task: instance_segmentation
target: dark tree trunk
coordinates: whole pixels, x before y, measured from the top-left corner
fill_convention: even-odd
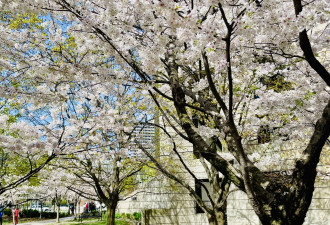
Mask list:
[[[227,210],[214,210],[214,215],[210,215],[208,216],[208,220],[210,225],[225,225],[227,224],[226,211]]]
[[[106,205],[107,207],[107,216],[106,225],[115,225],[115,215],[116,209],[118,202],[114,202],[110,203]]]

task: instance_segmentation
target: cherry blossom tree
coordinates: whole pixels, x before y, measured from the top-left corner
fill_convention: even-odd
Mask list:
[[[76,192],[70,191],[70,189],[68,188],[69,190],[67,194],[67,202],[69,207],[71,203],[72,205],[73,203],[74,209],[73,213],[74,215],[76,220],[76,217],[80,211],[80,203],[83,198],[78,194]],[[67,184],[67,188],[68,187],[72,184]],[[70,206],[68,210],[69,212],[70,210]],[[69,213],[71,213],[70,211]]]
[[[56,43],[42,46],[34,45],[28,39],[13,39],[2,46],[2,53],[7,54],[1,65],[1,121],[1,152],[2,156],[1,171],[1,185],[0,193],[16,187],[38,173],[48,163],[59,155],[71,153],[77,149],[77,142],[84,143],[84,135],[76,136],[79,129],[83,129],[84,121],[79,121],[79,115],[84,105],[74,104],[73,91],[85,88],[70,80],[64,81],[58,80],[54,77],[42,76],[36,80],[28,76],[29,72],[41,75],[40,71],[34,71],[35,65],[28,65],[29,58],[38,57],[43,58],[49,62],[43,69],[51,70],[71,61],[61,51],[66,51],[72,54],[72,50],[75,45],[73,37],[69,36],[63,43]],[[1,19],[2,26],[13,32],[22,34],[26,32],[36,32],[40,38],[48,35],[47,26],[40,26],[41,20],[34,14],[15,15],[18,17],[12,17],[10,12],[2,12]],[[87,89],[78,96],[94,103],[95,100],[87,97],[91,89]],[[78,114],[78,120],[70,119],[70,113]],[[105,63],[109,60],[101,57],[99,64]],[[71,56],[72,60],[78,61],[78,55]],[[24,44],[26,48],[18,50],[19,46]],[[17,49],[10,52],[10,48]],[[88,87],[95,85],[89,83]],[[43,38],[44,43],[47,38]]]
[[[85,154],[85,159],[79,159],[73,156],[70,160],[71,167],[68,167],[70,173],[74,174],[75,178],[71,181],[72,185],[67,186],[70,190],[87,199],[98,201],[105,204],[107,208],[107,224],[115,224],[115,213],[118,203],[126,193],[133,189],[134,184],[136,182],[133,176],[141,170],[142,166],[137,163],[132,162],[132,160],[125,160],[125,157],[121,157],[116,154],[112,155],[109,153],[102,153],[97,155],[92,151]]]
[[[36,194],[35,194],[33,186],[25,185],[27,184],[23,184],[16,187],[5,192],[1,195],[0,201],[4,203],[5,207],[18,206],[25,204],[27,202],[40,199],[39,198]]]
[[[7,125],[9,120],[8,116],[2,116],[3,133],[0,136],[1,142],[0,146],[1,158],[1,165],[0,169],[1,173],[1,180],[0,193],[2,194],[7,191],[14,188],[23,183],[35,175],[48,163],[56,156],[53,146],[55,145],[47,140],[40,140],[41,133],[32,125],[24,121],[21,121],[13,124]]]
[[[158,0],[106,1],[102,0],[92,1],[55,0],[51,1],[2,1],[2,6],[18,14],[23,9],[30,13],[39,13],[52,16],[42,24],[48,29],[47,33],[22,31],[12,32],[10,26],[3,25],[1,34],[6,46],[13,46],[3,50],[17,61],[17,69],[28,67],[21,75],[34,81],[45,80],[38,90],[51,92],[53,102],[60,102],[70,88],[68,80],[86,81],[89,86],[112,79],[117,82],[131,80],[150,94],[165,118],[174,120],[173,128],[181,136],[192,143],[196,151],[220,172],[226,176],[240,189],[246,192],[255,211],[263,224],[302,224],[312,200],[318,164],[324,153],[329,150],[330,105],[329,98],[328,46],[325,35],[329,19],[328,2],[320,0],[303,4],[302,0],[284,1],[211,0],[207,1],[162,1]],[[70,60],[70,50],[57,48],[58,56],[50,60],[44,60],[46,49],[55,49],[46,43],[62,42],[68,32],[75,38],[80,59],[85,59],[102,64],[112,57],[114,64],[111,68]],[[260,154],[269,148],[278,151],[288,150],[289,158],[295,158],[281,167],[288,175],[279,175],[281,179],[271,176],[265,164],[277,163],[274,157],[263,165],[253,160],[252,153]],[[219,154],[214,144],[214,137],[222,142],[235,159],[234,165]],[[28,50],[32,44],[45,50],[32,54]],[[1,64],[7,68],[14,66],[4,57]],[[18,40],[23,45],[14,45],[13,40]],[[34,100],[34,105],[41,103]],[[24,53],[30,53],[28,58]]]
[[[115,224],[115,212],[119,201],[133,190],[136,183],[136,176],[147,162],[141,155],[138,147],[133,140],[139,136],[138,132],[134,132],[137,125],[139,125],[139,119],[142,115],[138,109],[142,107],[147,107],[147,104],[140,104],[144,101],[138,101],[133,99],[137,96],[132,89],[120,85],[108,96],[99,96],[93,95],[95,105],[92,104],[92,100],[85,104],[80,113],[84,119],[84,126],[80,129],[75,129],[76,133],[74,136],[85,136],[86,140],[81,143],[75,143],[75,147],[82,150],[70,154],[66,154],[57,162],[61,168],[65,168],[67,172],[73,176],[67,185],[68,189],[85,198],[104,203],[107,208],[107,225]],[[71,122],[72,126],[75,123]]]
[[[79,169],[66,166],[78,178],[80,184],[85,181],[86,185],[94,187],[98,198],[108,206],[108,223],[114,223],[114,214],[120,195],[127,186],[127,182],[141,169],[141,162],[134,164],[133,159],[137,157],[135,144],[131,141],[133,128],[138,121],[146,116],[149,103],[142,99],[141,93],[135,93],[135,89],[129,89],[133,82],[117,80],[106,81],[107,70],[113,65],[111,57],[107,57],[101,52],[77,52],[77,45],[71,35],[67,36],[59,43],[55,42],[45,45],[45,38],[40,42],[24,49],[18,50],[19,46],[14,46],[15,50],[10,53],[16,65],[7,65],[5,72],[11,71],[8,80],[19,80],[20,84],[24,84],[24,80],[30,80],[27,85],[19,85],[15,90],[18,94],[20,101],[26,104],[30,104],[25,113],[29,115],[29,121],[42,132],[43,136],[51,141],[55,150],[55,155],[59,158],[66,158],[66,163],[70,160],[73,164],[77,165]],[[65,72],[72,65],[89,70],[89,65],[95,68],[95,72],[99,71],[103,73],[99,81],[93,80],[87,76],[86,79],[80,80],[76,76],[61,78],[57,77],[59,71]],[[16,74],[20,63],[26,64],[30,57],[37,57],[46,63],[40,66],[45,70],[45,76],[41,76],[36,80],[28,77],[43,73],[34,63],[26,65],[27,69],[21,74]],[[27,18],[35,18],[33,14],[25,14],[25,20],[19,16],[5,25],[11,30],[15,27],[23,30],[18,32],[23,33],[25,26],[29,27],[32,22],[26,22]],[[66,184],[74,191],[85,197],[91,198],[95,194],[78,188],[74,185]],[[52,34],[46,25],[36,25],[40,33],[38,38]],[[4,84],[4,96],[9,99],[8,91],[13,87]],[[62,195],[55,191],[54,198],[57,202],[61,200]],[[19,37],[16,41],[23,44],[30,42]],[[25,52],[24,56],[18,58],[19,52]],[[102,169],[96,173],[95,167]],[[54,142],[54,138],[58,138],[59,142]],[[35,25],[41,21],[36,19]],[[95,173],[91,178],[87,175]],[[114,69],[121,70],[117,65]],[[136,154],[132,157],[127,157],[131,154]],[[56,72],[50,75],[49,71]],[[86,70],[82,74],[87,75]],[[104,182],[109,179],[109,183]],[[121,168],[123,163],[125,167]],[[121,175],[117,176],[120,171]]]
[[[44,195],[43,197],[49,199],[55,203],[56,207],[57,217],[56,216],[57,223],[59,223],[60,213],[60,207],[62,200],[66,199],[69,190],[67,188],[67,184],[66,180],[70,179],[71,175],[65,172],[64,170],[56,168],[57,167],[52,167],[52,169],[48,168],[47,170],[43,170],[39,177],[40,177],[40,183],[38,187],[39,191],[40,190],[39,194]]]
[[[13,46],[14,41],[13,39],[2,46],[1,51],[7,61],[3,60],[0,67],[1,73],[0,104],[0,137],[1,165],[0,169],[1,177],[0,194],[12,189],[25,182],[36,175],[41,170],[63,150],[65,145],[62,141],[65,126],[63,123],[63,118],[58,117],[61,110],[48,110],[47,101],[49,98],[38,99],[46,104],[41,104],[38,100],[37,82],[30,82],[27,78],[19,79],[19,75],[25,71],[27,67],[19,68],[20,60],[14,59],[19,55],[14,55],[7,54]],[[14,32],[20,32],[21,29],[26,29],[32,32],[36,29],[42,32],[41,27],[37,24],[41,21],[33,14],[27,19],[18,16],[17,21],[7,22],[12,19],[8,10],[1,13],[1,22],[2,26],[7,27]]]

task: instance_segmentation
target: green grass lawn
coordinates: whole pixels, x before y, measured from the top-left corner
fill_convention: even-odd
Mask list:
[[[32,218],[19,218],[18,220],[19,224],[22,223],[34,221],[39,221],[44,220],[46,219]],[[3,219],[3,223],[1,224],[6,225],[11,225],[13,224],[12,217],[10,217],[4,216]]]
[[[51,225],[106,225],[106,221],[105,220],[101,221],[99,221],[91,219],[86,219],[88,220],[83,220],[81,224],[81,222],[73,221],[66,221],[66,222],[50,224]],[[132,224],[124,220],[119,219],[115,221],[116,225],[130,225]]]
[[[99,221],[91,219],[86,219],[88,220],[83,220],[83,222],[72,221],[68,221],[59,223],[54,223],[49,225],[106,225],[106,221],[105,220],[101,221]],[[23,218],[18,220],[19,224],[27,222],[36,221],[40,221],[40,219],[36,218]],[[116,221],[116,225],[131,225],[130,223],[124,220],[119,219],[117,220]],[[7,220],[3,220],[3,225],[12,225],[12,220],[11,220],[5,219]],[[43,218],[42,220],[44,220]]]
[[[57,223],[49,224],[50,225],[106,225],[106,222],[104,217],[101,222],[93,218],[83,219],[82,223],[75,220]],[[27,222],[44,220],[46,219],[32,218],[19,218],[18,223],[19,221],[19,224]],[[3,216],[3,225],[12,225],[12,217]],[[116,225],[131,225],[131,223],[122,219],[116,219]]]

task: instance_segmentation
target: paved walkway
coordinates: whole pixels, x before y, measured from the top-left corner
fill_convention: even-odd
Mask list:
[[[27,222],[23,223],[19,223],[19,224],[26,225],[36,225],[49,224],[56,223],[56,219],[47,219],[49,220],[35,221]],[[72,217],[68,217],[60,218],[60,222],[62,222],[72,220],[74,219],[74,216],[70,216]]]

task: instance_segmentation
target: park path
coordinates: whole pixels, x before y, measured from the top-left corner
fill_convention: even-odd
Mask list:
[[[49,219],[47,220],[38,221],[34,221],[28,222],[20,223],[18,224],[27,225],[35,225],[50,224],[56,223],[56,219]],[[72,220],[74,219],[74,216],[70,216],[72,217],[68,217],[60,218],[60,222],[62,222]]]

